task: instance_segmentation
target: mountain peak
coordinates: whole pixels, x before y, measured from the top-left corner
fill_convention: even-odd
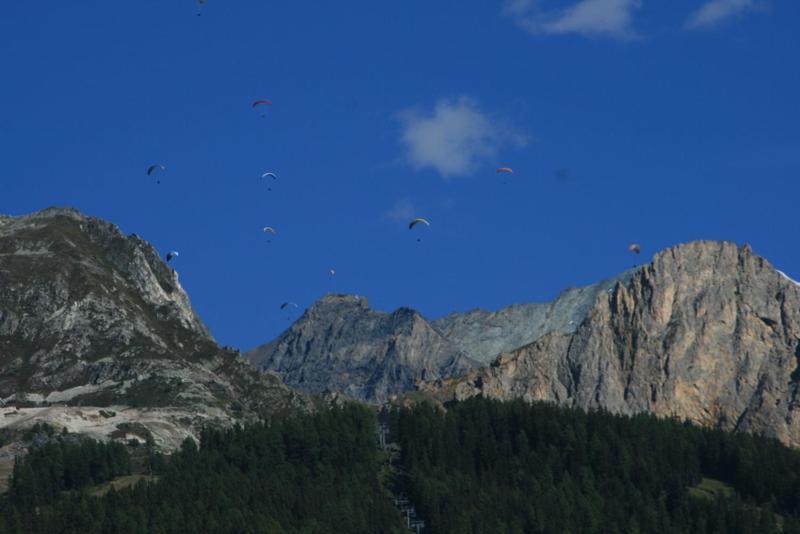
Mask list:
[[[71,207],[51,206],[28,214],[18,215],[0,215],[0,219],[15,219],[17,220],[35,218],[46,218],[60,216],[65,216],[75,218],[88,218],[75,208]]]
[[[695,240],[670,246],[658,252],[653,256],[653,261],[684,261],[700,258],[726,256],[731,257],[739,254],[748,255],[754,255],[753,250],[749,244],[740,245],[731,241],[707,240]]]
[[[72,406],[107,406],[111,404],[149,410],[169,406],[194,420],[213,413],[212,420],[231,417],[230,407],[245,383],[252,390],[271,394],[278,404],[293,395],[274,377],[262,376],[247,367],[237,354],[220,348],[194,310],[174,271],[168,267],[149,243],[135,236],[126,237],[115,225],[68,208],[51,208],[28,215],[2,218],[0,225],[0,400],[13,401],[35,411],[56,403]],[[252,415],[266,405],[261,394],[241,400],[239,413]]]
[[[330,293],[325,295],[314,303],[308,311],[314,312],[334,310],[345,310],[349,309],[362,310],[370,310],[369,303],[366,297],[355,295],[336,293]]]
[[[544,400],[584,408],[601,408],[628,414],[646,411],[663,416],[675,416],[708,426],[764,433],[793,445],[800,445],[800,416],[796,415],[800,385],[800,288],[748,247],[729,242],[695,241],[667,249],[655,255],[651,263],[635,271],[630,280],[617,282],[612,291],[600,293],[580,326],[572,332],[554,331],[498,357],[491,366],[479,369],[455,381],[421,385],[445,398],[463,398],[480,395],[504,399],[520,397],[530,400]]]
[[[319,394],[329,390],[343,393],[352,398],[373,402],[383,402],[392,395],[411,389],[419,379],[448,377],[463,372],[476,364],[466,358],[451,344],[420,314],[409,308],[400,308],[390,313],[372,310],[364,297],[351,295],[331,294],[321,298],[287,330],[275,340],[249,351],[245,356],[259,368],[276,372],[286,383],[303,391]]]

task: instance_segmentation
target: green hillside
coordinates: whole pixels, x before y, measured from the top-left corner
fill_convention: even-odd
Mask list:
[[[376,417],[373,409],[357,404],[263,424],[203,432],[199,447],[190,439],[169,458],[142,446],[128,450],[117,444],[106,445],[65,435],[49,435],[16,465],[9,491],[0,502],[0,533],[325,533],[406,533],[400,511],[412,509],[416,520],[425,522],[425,533],[568,533],[703,532],[738,533],[800,532],[800,453],[768,438],[703,429],[687,423],[644,415],[627,417],[559,408],[552,405],[491,401],[478,398],[450,405],[446,413],[427,404],[380,413],[390,432],[385,452],[376,444]]]

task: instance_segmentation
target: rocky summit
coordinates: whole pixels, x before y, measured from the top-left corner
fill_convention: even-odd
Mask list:
[[[514,305],[495,312],[475,310],[430,321],[406,307],[391,313],[372,311],[363,297],[331,295],[320,300],[275,341],[250,351],[246,356],[262,369],[275,371],[291,385],[308,392],[335,391],[366,401],[381,402],[395,394],[419,389],[444,401],[480,395],[501,399],[522,398],[591,409],[600,408],[627,414],[645,412],[688,419],[702,425],[767,434],[793,445],[800,445],[800,398],[800,286],[747,247],[727,242],[700,241],[676,246],[657,254],[652,262],[595,285],[567,290],[551,303]]]
[[[384,402],[393,395],[413,390],[418,381],[429,381],[462,375],[468,370],[490,362],[500,353],[530,343],[546,333],[555,331],[567,333],[574,331],[591,308],[596,297],[618,281],[628,279],[632,273],[626,272],[616,278],[582,288],[569,288],[551,303],[514,305],[495,312],[477,309],[464,313],[452,314],[431,322],[412,309],[401,308],[391,313],[372,310],[364,296],[327,295],[316,303],[280,337],[247,353],[246,357],[260,368],[276,372],[291,386],[310,393],[333,391],[367,402]]]
[[[260,368],[277,372],[287,384],[307,392],[320,393],[327,391],[339,392],[356,399],[377,402],[386,401],[392,395],[410,390],[418,380],[445,378],[462,374],[479,364],[471,360],[418,313],[408,308],[401,308],[392,313],[373,311],[364,297],[345,295],[327,295],[312,306],[285,332],[277,339],[247,353],[246,357]]]
[[[245,354],[261,373],[232,350],[219,347],[190,304],[175,271],[163,261],[153,247],[135,235],[125,236],[116,226],[69,209],[49,209],[28,216],[0,218],[0,428],[12,433],[40,422],[97,437],[149,440],[168,450],[205,424],[226,424],[311,408],[308,398],[286,386],[329,399],[351,398],[378,404],[415,389],[442,401],[479,396],[551,401],[564,405],[630,414],[640,412],[683,418],[708,426],[766,434],[800,447],[800,286],[747,247],[724,242],[699,241],[673,247],[656,255],[652,262],[595,285],[567,290],[550,303],[513,305],[498,311],[471,310],[430,321],[409,307],[387,312],[372,310],[364,297],[328,294],[312,306],[278,338]]]
[[[151,437],[161,447],[171,449],[204,424],[225,424],[308,407],[308,400],[286,387],[276,375],[259,373],[244,362],[237,352],[219,347],[193,309],[175,271],[165,264],[151,245],[134,235],[126,236],[114,225],[69,209],[49,209],[23,217],[0,217],[0,375],[0,426],[12,431],[42,421],[71,431],[143,441]]]
[[[573,332],[553,331],[524,346],[501,354],[489,366],[473,370],[464,377],[430,382],[419,386],[445,400],[481,395],[501,399],[519,398],[549,401],[588,409],[601,408],[622,413],[650,412],[662,416],[674,416],[708,426],[765,434],[797,447],[800,442],[800,286],[746,246],[738,247],[734,243],[702,241],[677,246],[657,254],[651,263],[633,272],[629,280],[621,280],[597,297],[587,315]]]

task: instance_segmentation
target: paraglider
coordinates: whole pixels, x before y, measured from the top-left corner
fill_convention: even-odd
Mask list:
[[[408,226],[409,230],[413,229],[415,226],[419,224],[423,224],[427,226],[430,226],[430,222],[424,218],[416,218],[411,221],[410,222]]]
[[[266,233],[270,233],[274,235],[278,234],[277,233],[276,231],[273,227],[269,226],[267,226],[263,228],[263,232]]]
[[[147,174],[148,176],[152,175],[155,171],[160,170],[165,170],[164,166],[160,164],[154,164],[150,166],[149,166],[147,170]]]
[[[430,226],[430,222],[427,219],[423,218],[416,218],[411,221],[410,222],[408,226],[409,230],[412,230],[415,226],[419,224],[423,224],[426,226]],[[417,238],[417,242],[421,242],[421,238]]]
[[[638,255],[641,251],[641,248],[639,244],[635,243],[631,243],[628,247],[629,251]]]
[[[146,173],[148,176],[152,176],[155,173],[161,171],[165,171],[165,167],[163,165],[159,164],[153,164],[148,167]],[[157,179],[157,183],[160,184],[160,179]]]
[[[270,172],[266,172],[261,175],[261,179],[264,180],[271,178],[274,180],[277,180],[277,176],[274,172],[268,171]],[[270,191],[272,190],[271,187],[268,187],[267,190]]]
[[[508,167],[498,167],[494,172],[498,175],[513,174],[514,172],[512,168]],[[504,184],[508,183],[507,182],[504,178],[503,183]]]
[[[253,101],[252,106],[250,107],[255,108],[259,106],[271,105],[272,101],[268,99],[260,99]],[[262,117],[266,117],[266,114],[262,112]]]
[[[332,277],[336,275],[336,270],[334,269],[330,269],[329,271],[329,275]]]
[[[166,256],[166,260],[168,263],[172,261],[175,258],[179,256],[179,252],[177,251],[169,251]]]
[[[282,303],[280,306],[280,310],[284,311],[292,308],[296,308],[300,307],[295,303],[290,301],[289,301]],[[286,318],[287,322],[291,320],[291,314],[287,313]]]

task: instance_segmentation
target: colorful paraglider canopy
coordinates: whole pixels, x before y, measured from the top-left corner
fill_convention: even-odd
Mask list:
[[[167,253],[166,257],[166,261],[169,262],[173,259],[179,256],[179,252],[177,251],[171,251]]]
[[[514,172],[512,168],[508,167],[500,167],[495,170],[496,174],[507,173],[512,173]]]
[[[296,303],[292,302],[285,302],[281,304],[280,309],[283,310],[284,310],[291,307],[294,308],[298,308],[298,306]]]
[[[416,225],[421,224],[423,224],[427,226],[430,226],[430,222],[424,218],[416,218],[411,221],[410,222],[408,226],[409,229],[413,229]]]
[[[260,105],[271,105],[272,101],[268,99],[258,99],[254,101],[253,100],[252,106],[250,106],[254,108]]]
[[[628,250],[633,253],[638,254],[641,252],[641,248],[639,244],[635,243],[631,243],[628,247]]]
[[[165,169],[164,165],[158,164],[153,164],[148,167],[146,173],[149,177],[151,175],[158,170],[164,171]]]
[[[277,179],[277,175],[274,173],[270,171],[271,172],[266,172],[261,175],[261,177],[262,179],[271,177],[271,178],[275,180]]]

